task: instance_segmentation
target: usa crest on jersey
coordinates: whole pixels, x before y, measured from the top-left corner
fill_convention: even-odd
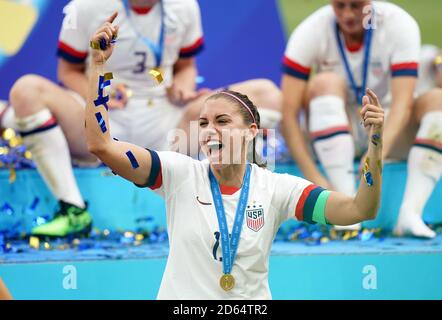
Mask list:
[[[246,220],[248,228],[256,232],[260,230],[264,225],[264,211],[261,205],[259,206],[248,206],[246,212]]]

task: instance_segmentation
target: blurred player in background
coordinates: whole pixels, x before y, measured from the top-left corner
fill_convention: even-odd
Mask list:
[[[109,93],[111,97],[107,104],[114,137],[123,139],[142,146],[162,150],[169,149],[167,137],[170,130],[178,128],[188,131],[190,120],[196,120],[205,98],[211,93],[208,89],[197,91],[195,80],[197,72],[194,56],[204,48],[199,6],[195,0],[110,0],[75,0],[69,3],[59,38],[58,51],[58,77],[62,87],[36,75],[27,75],[17,80],[10,92],[10,101],[14,112],[6,110],[5,120],[15,118],[16,125],[33,157],[40,173],[54,195],[60,201],[60,209],[51,221],[32,230],[33,235],[61,237],[74,234],[88,233],[92,224],[92,219],[76,182],[71,165],[71,155],[77,162],[95,165],[98,160],[87,150],[84,128],[84,108],[87,89],[87,69],[90,50],[89,37],[112,12],[119,12],[116,22],[120,27],[118,38],[119,44],[106,67],[116,78]],[[254,99],[260,107],[274,110],[270,113],[272,121],[278,118],[281,101],[280,90],[271,82],[262,78],[228,86],[233,90],[244,92]],[[148,75],[151,71],[162,74],[164,81],[158,84],[159,79]],[[263,116],[264,127],[274,126]]]
[[[394,229],[394,234],[399,236],[408,234],[432,238],[436,235],[434,231],[430,230],[422,221],[423,210],[435,186],[438,182],[440,178],[442,169],[442,119],[441,115],[442,105],[442,52],[438,47],[431,45],[424,45],[421,49],[419,68],[419,74],[416,91],[416,106],[414,111],[417,119],[421,119],[421,128],[422,134],[417,136],[414,142],[414,146],[410,151],[408,163],[408,173],[405,191],[402,202],[397,223]],[[433,112],[427,112],[424,116],[421,110],[426,110],[425,106],[432,106]],[[424,120],[425,118],[435,117],[435,119]],[[426,123],[427,127],[423,127]]]
[[[366,140],[374,144],[383,144],[383,158],[406,159],[414,140],[423,142],[413,146],[408,157],[410,177],[407,183],[422,194],[415,193],[405,200],[415,205],[408,208],[413,221],[403,225],[403,232],[431,238],[435,234],[424,224],[417,209],[431,192],[440,176],[442,167],[441,150],[436,133],[442,131],[442,106],[426,99],[414,101],[414,93],[417,79],[420,44],[420,30],[415,20],[406,12],[395,4],[366,0],[331,0],[330,4],[318,10],[302,22],[291,35],[285,53],[283,64],[284,74],[282,80],[283,102],[283,133],[292,154],[306,178],[321,186],[353,195],[356,181],[353,163],[355,156],[361,156],[361,168],[365,162]],[[386,118],[384,139],[381,143],[376,135],[367,139],[358,118],[362,95],[366,87],[372,88],[377,94],[386,110]],[[305,125],[308,129],[311,143],[317,158],[326,172],[327,179],[317,168],[309,150],[300,119],[302,107],[306,110]],[[425,164],[424,154],[431,154],[431,164]],[[360,225],[350,227],[357,230]]]

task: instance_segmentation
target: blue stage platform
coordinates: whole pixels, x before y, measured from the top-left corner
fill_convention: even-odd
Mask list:
[[[270,261],[270,272],[269,281],[274,299],[442,299],[442,238],[440,234],[435,240],[426,240],[387,238],[383,240],[375,239],[363,242],[357,240],[349,241],[334,241],[318,246],[307,246],[300,242],[274,244]],[[36,251],[25,254],[10,254],[0,255],[0,275],[3,279],[16,299],[155,299],[165,265],[168,250],[166,245],[145,245],[137,247],[125,247],[84,251],[69,250],[61,251]],[[76,284],[74,288],[66,287],[66,279]]]

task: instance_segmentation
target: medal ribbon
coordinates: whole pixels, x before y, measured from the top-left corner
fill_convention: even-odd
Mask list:
[[[250,165],[246,164],[246,171],[243,180],[243,184],[236,212],[233,226],[231,239],[229,239],[229,235],[227,222],[222,198],[218,182],[209,167],[209,176],[212,194],[215,206],[221,237],[221,243],[223,255],[223,270],[224,274],[230,274],[233,266],[239,244],[240,237],[248,198],[250,181]]]
[[[362,76],[362,86],[360,87],[357,86],[346,55],[344,48],[343,42],[340,35],[340,31],[338,23],[336,21],[335,26],[335,32],[340,54],[345,67],[346,73],[356,97],[358,103],[362,106],[362,99],[364,95],[367,84],[368,75],[368,71],[370,56],[371,42],[372,44],[373,29],[371,25],[366,28],[364,34],[364,56]]]
[[[164,17],[165,15],[163,1],[160,1],[161,11],[161,24],[158,44],[153,43],[151,40],[141,34],[135,27],[130,17],[131,15],[128,0],[123,0],[126,15],[133,30],[136,34],[139,40],[143,41],[144,44],[154,53],[156,64],[156,68],[160,67],[162,61],[162,57],[164,49],[164,40],[165,34]]]

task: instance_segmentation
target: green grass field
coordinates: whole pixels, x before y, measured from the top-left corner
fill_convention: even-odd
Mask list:
[[[418,22],[421,29],[422,43],[431,43],[442,47],[442,0],[393,0],[389,2],[396,3],[410,13]],[[323,5],[329,3],[329,0],[278,0],[280,5],[280,9],[285,22],[287,34],[288,36],[296,26],[307,16]]]

